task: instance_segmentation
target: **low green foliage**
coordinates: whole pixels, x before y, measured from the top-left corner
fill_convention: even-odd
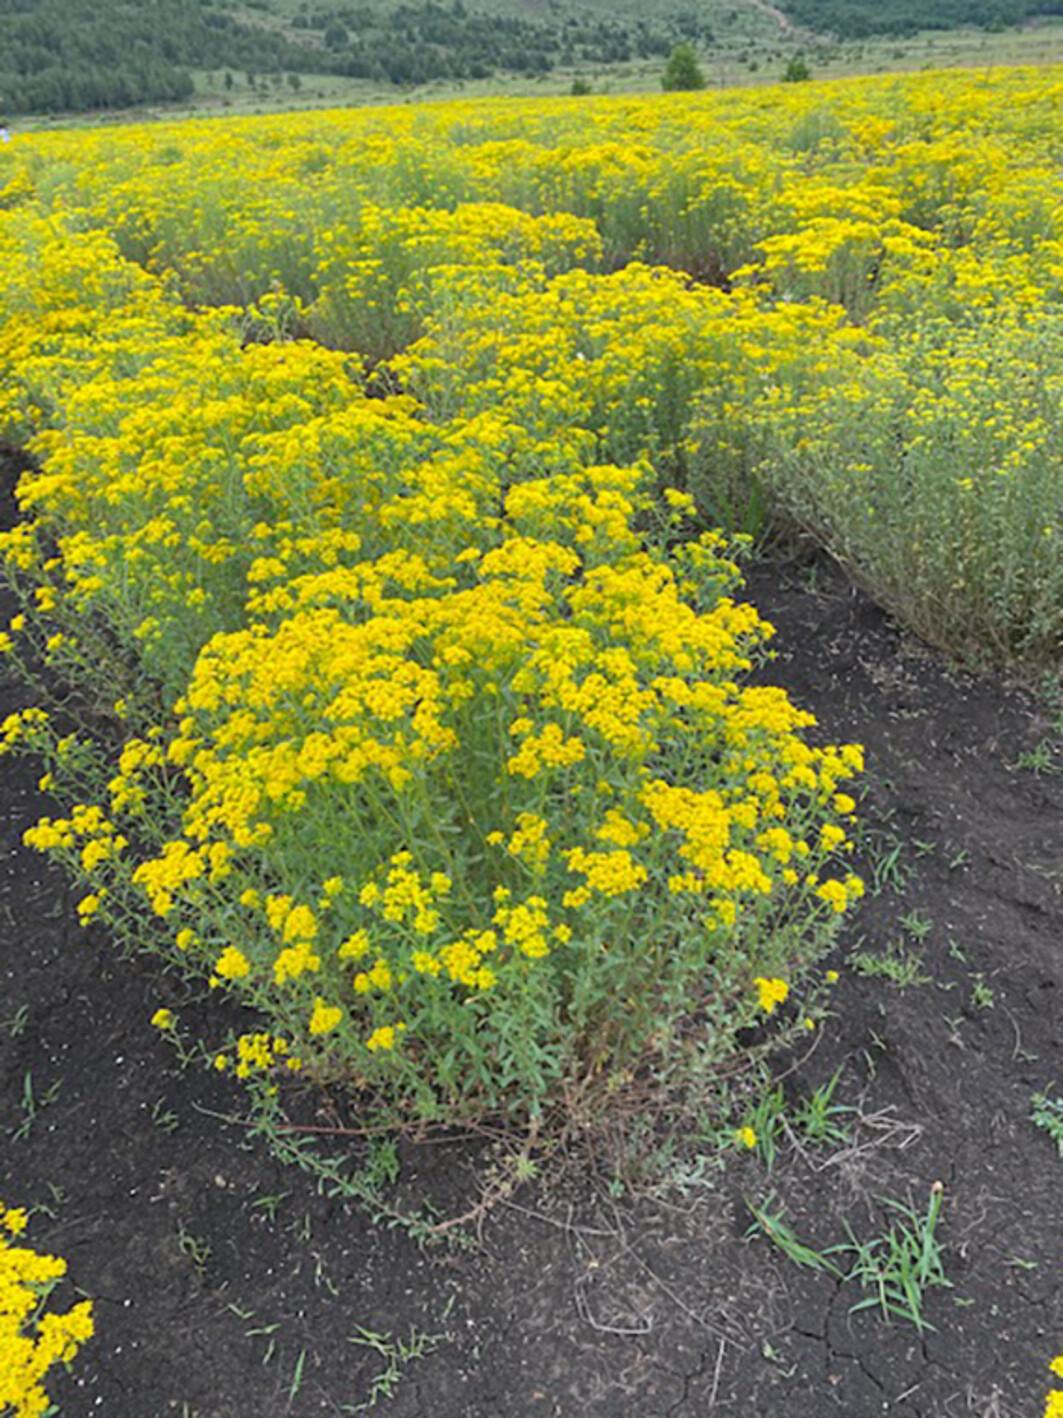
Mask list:
[[[971,1000],[972,1006],[979,1010],[987,1010],[994,1007],[995,999],[995,992],[986,982],[983,974],[976,972],[973,977]]]
[[[884,979],[901,989],[929,983],[930,977],[923,972],[921,955],[908,943],[898,938],[887,943],[884,952],[859,951],[849,957],[849,964],[855,973],[864,977]]]
[[[835,1103],[833,1100],[844,1066],[840,1064],[827,1083],[816,1089],[799,1105],[794,1114],[794,1122],[806,1142],[816,1146],[844,1146],[850,1141],[851,1129],[839,1120],[846,1115],[854,1114],[856,1110],[852,1106]]]
[[[22,1119],[15,1127],[9,1130],[9,1136],[12,1142],[24,1140],[29,1136],[40,1111],[55,1101],[61,1090],[63,1080],[56,1080],[40,1094],[36,1092],[31,1070],[24,1073],[21,1103]]]
[[[806,81],[811,79],[812,75],[805,57],[801,54],[796,54],[789,61],[783,74],[783,81],[789,83]]]
[[[937,1231],[943,1195],[941,1183],[934,1183],[925,1212],[918,1212],[910,1206],[890,1199],[883,1199],[883,1205],[896,1215],[896,1221],[885,1233],[866,1241],[859,1241],[847,1225],[850,1241],[846,1249],[853,1259],[845,1278],[859,1283],[870,1294],[851,1308],[855,1311],[877,1306],[885,1316],[906,1320],[920,1330],[931,1328],[923,1314],[923,1296],[928,1289],[952,1286],[945,1276]]]
[[[348,1337],[351,1344],[368,1348],[383,1359],[384,1367],[374,1377],[366,1401],[353,1406],[345,1405],[342,1411],[353,1414],[373,1410],[381,1400],[389,1401],[393,1398],[407,1368],[411,1363],[432,1353],[444,1336],[437,1334],[428,1334],[412,1327],[406,1340],[388,1334],[378,1333],[358,1325],[356,1334]]]
[[[751,1206],[754,1222],[746,1235],[764,1234],[796,1265],[828,1273],[844,1283],[854,1282],[870,1293],[851,1307],[851,1313],[876,1306],[886,1318],[902,1319],[921,1331],[932,1328],[923,1312],[924,1296],[929,1289],[952,1286],[946,1277],[937,1233],[943,1196],[941,1183],[933,1184],[926,1210],[918,1213],[912,1206],[884,1197],[882,1204],[896,1218],[884,1233],[860,1241],[846,1222],[847,1240],[818,1251],[800,1240],[785,1220],[783,1211]]]
[[[1044,1093],[1036,1093],[1031,1097],[1032,1109],[1030,1117],[1036,1126],[1042,1129],[1056,1145],[1059,1155],[1063,1158],[1063,1097],[1051,1097]]]

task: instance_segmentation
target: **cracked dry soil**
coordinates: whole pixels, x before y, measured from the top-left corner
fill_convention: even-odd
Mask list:
[[[389,1361],[359,1339],[359,1326],[395,1340],[430,1334],[429,1352],[405,1365],[375,1410],[400,1418],[698,1418],[702,1415],[1031,1418],[1039,1412],[1048,1359],[1063,1347],[1063,1158],[1029,1119],[1031,1093],[1063,1085],[1063,854],[1060,850],[1063,778],[1009,767],[1047,731],[1035,699],[996,680],[971,678],[903,634],[825,559],[800,564],[769,560],[751,568],[747,594],[780,630],[768,675],[818,715],[825,738],[862,740],[868,748],[865,869],[883,881],[854,917],[831,962],[843,977],[814,1051],[785,1077],[787,1098],[796,1101],[843,1067],[836,1100],[860,1110],[851,1145],[827,1154],[783,1148],[769,1180],[755,1158],[736,1159],[707,1186],[659,1200],[612,1196],[590,1166],[527,1186],[487,1215],[473,1246],[421,1249],[401,1230],[374,1225],[216,1116],[240,1105],[222,1078],[181,1071],[148,1021],[163,993],[192,1031],[218,1036],[219,1018],[146,959],[122,962],[104,937],[78,930],[65,878],[19,844],[22,830],[47,808],[30,763],[0,760],[0,1024],[22,1011],[22,1029],[0,1028],[0,1197],[51,1209],[34,1217],[34,1242],[68,1257],[73,1281],[96,1300],[98,1336],[52,1390],[64,1418],[265,1418],[357,1412]],[[798,1236],[817,1247],[883,1229],[882,1196],[924,1204],[935,1179],[945,1184],[941,1234],[951,1287],[928,1295],[926,1332],[851,1307],[861,1293],[825,1274],[797,1268],[762,1236],[747,1241],[748,1201],[772,1190]],[[404,1149],[401,1191],[430,1193],[456,1214],[476,1200],[476,1149],[461,1141]],[[854,952],[883,953],[914,909],[933,924],[919,947],[926,981],[905,989],[846,967]],[[27,1134],[15,1141],[27,1076],[41,1105]],[[21,702],[21,690],[5,686],[3,712]],[[977,980],[992,992],[992,1004],[974,1002]]]

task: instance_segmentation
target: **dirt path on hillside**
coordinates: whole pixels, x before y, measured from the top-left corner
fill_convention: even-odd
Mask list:
[[[769,17],[777,24],[782,35],[795,38],[808,36],[809,32],[799,29],[780,8],[770,3],[770,0],[746,0],[751,8]]]

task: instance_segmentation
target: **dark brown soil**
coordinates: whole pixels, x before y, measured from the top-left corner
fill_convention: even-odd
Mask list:
[[[322,1196],[312,1178],[274,1161],[262,1141],[213,1115],[240,1110],[240,1095],[221,1077],[181,1067],[148,1019],[161,1002],[217,1037],[217,1016],[148,960],[121,961],[105,939],[78,930],[64,878],[19,844],[22,830],[45,808],[29,763],[1,760],[0,902],[0,1198],[51,1208],[33,1218],[35,1241],[68,1257],[75,1283],[96,1298],[98,1336],[53,1391],[65,1418],[244,1418],[360,1412],[390,1360],[359,1340],[367,1329],[393,1343],[434,1335],[424,1357],[396,1363],[392,1397],[378,1393],[377,1410],[402,1418],[696,1418],[709,1414],[1029,1418],[1039,1412],[1048,1360],[1062,1345],[1063,1158],[1029,1119],[1031,1093],[1063,1084],[1063,777],[1011,766],[1048,732],[1033,698],[960,673],[900,633],[826,561],[756,566],[748,594],[780,629],[770,676],[818,714],[825,737],[866,742],[870,767],[864,869],[878,883],[839,949],[836,1008],[811,1055],[784,1083],[794,1103],[843,1066],[836,1100],[860,1110],[851,1146],[831,1152],[783,1145],[770,1177],[752,1156],[699,1176],[687,1159],[686,1188],[658,1201],[620,1193],[590,1167],[529,1183],[472,1229],[472,1245],[418,1246],[401,1227],[375,1226],[356,1205]],[[761,1236],[747,1241],[748,1201],[773,1193],[799,1237],[819,1246],[884,1230],[884,1195],[924,1208],[935,1179],[945,1184],[941,1236],[951,1288],[927,1295],[925,1333],[873,1311],[850,1313],[860,1288],[796,1266]],[[476,1203],[478,1154],[466,1144],[434,1143],[404,1155],[400,1196],[426,1189],[456,1212]],[[926,982],[904,988],[846,967],[854,950],[882,954],[914,910],[932,923],[919,948]],[[38,1108],[19,1138],[27,1079]],[[0,708],[19,702],[9,685]]]

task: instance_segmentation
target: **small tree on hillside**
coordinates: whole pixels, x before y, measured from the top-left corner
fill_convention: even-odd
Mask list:
[[[799,53],[791,57],[783,76],[783,82],[797,82],[809,80],[811,76],[811,71],[803,55]]]
[[[698,63],[693,46],[688,43],[682,43],[675,46],[670,55],[662,80],[662,88],[666,91],[696,90],[704,88],[706,83],[705,76]]]

